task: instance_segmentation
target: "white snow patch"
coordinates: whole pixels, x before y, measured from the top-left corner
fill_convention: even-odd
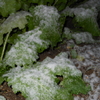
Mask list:
[[[0,95],[0,100],[6,100],[6,98],[4,96]]]
[[[51,6],[47,6],[41,5],[36,7],[35,6],[34,15],[37,16],[40,20],[40,27],[41,25],[43,29],[44,26],[44,28],[49,27],[53,27],[58,24],[57,21],[60,16],[58,13],[57,9]]]
[[[6,3],[2,0],[0,0],[0,7],[3,7],[5,4]]]
[[[84,43],[93,43],[94,41],[94,39],[93,39],[91,34],[87,32],[79,32],[81,33],[76,33],[72,34],[72,36],[75,40],[77,44]]]

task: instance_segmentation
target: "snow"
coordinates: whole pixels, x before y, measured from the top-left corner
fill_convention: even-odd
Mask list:
[[[41,39],[40,36],[42,34],[42,30],[41,32],[39,27],[36,28],[36,29],[26,32],[20,35],[17,36],[20,38],[16,39],[16,41],[15,45],[13,45],[11,49],[9,50],[11,51],[8,51],[4,59],[4,63],[5,61],[4,65],[14,66],[15,65],[21,66],[23,65],[32,64],[32,62],[35,62],[38,57],[37,53],[39,52],[38,50],[42,48],[47,48],[49,44],[48,42]],[[13,59],[13,63],[12,61]]]
[[[77,44],[84,43],[93,43],[94,41],[91,34],[87,32],[79,32],[81,33],[76,33],[72,34],[72,38],[75,39],[75,40]]]
[[[80,17],[82,19],[90,18],[94,19],[97,15],[96,9],[95,8],[91,9],[79,8],[72,8],[73,13],[76,15],[77,21]]]
[[[95,42],[93,38],[92,39],[92,35],[88,32],[71,32],[71,30],[69,28],[65,27],[64,30],[64,36],[65,34],[64,38],[65,37],[69,40],[70,39],[74,39],[76,43],[76,44],[85,43],[94,43]]]
[[[56,92],[56,87],[50,76],[46,75],[46,74],[41,72],[41,71],[36,70],[38,69],[30,69],[26,70],[22,69],[19,67],[18,67],[17,70],[19,69],[18,68],[20,69],[19,70],[20,71],[15,71],[16,69],[13,70],[9,73],[6,75],[5,76],[10,76],[9,79],[13,80],[9,82],[9,84],[11,83],[15,83],[17,84],[13,84],[12,89],[13,87],[14,92],[20,91],[24,92],[22,93],[27,95],[27,96],[26,100],[40,100],[41,97],[41,99],[49,96],[47,95],[46,97],[46,94],[49,94],[50,99],[48,100],[50,100],[55,93],[56,93],[55,90]],[[44,92],[39,92],[42,91]],[[14,77],[13,75],[14,73]]]
[[[49,44],[48,43],[40,38],[40,36],[42,33],[42,32],[38,26],[36,29],[26,32],[23,34],[19,35],[21,41],[24,41],[22,42],[29,44],[27,45],[32,46],[32,44],[38,43],[36,44],[43,45],[45,42],[45,44]],[[33,44],[33,46],[34,46],[34,45]]]
[[[5,4],[6,3],[2,0],[0,0],[0,7],[3,7]]]
[[[87,76],[85,74],[84,76],[84,80],[90,84],[92,91],[89,92],[89,96],[90,95],[88,99],[86,100],[99,100],[98,97],[100,94],[100,83],[96,88],[94,84],[96,84],[97,82],[97,85],[100,80],[100,78],[96,76],[96,73],[95,72],[93,73],[92,74]],[[94,93],[92,93],[93,90]]]
[[[27,64],[25,63],[29,64],[36,60],[38,57],[34,46],[34,50],[29,47],[26,43],[22,42],[18,42],[13,46],[12,47],[8,53],[7,51],[7,55],[5,57],[4,61],[4,65],[14,66],[13,67],[16,65],[21,65],[19,66],[24,65]]]
[[[4,96],[0,95],[0,100],[6,100],[6,98]]]
[[[97,8],[98,12],[100,8],[100,0],[89,0],[84,3],[78,6],[79,7],[90,8],[94,7]]]
[[[84,58],[84,60],[79,60],[78,58],[76,59],[70,59],[77,67],[79,69],[83,69],[81,68],[85,69],[83,71],[83,77],[84,81],[88,83],[89,85],[90,83],[91,89],[91,90],[88,94],[88,96],[84,97],[84,99],[83,98],[82,96],[76,96],[75,95],[74,100],[83,100],[81,99],[85,100],[99,100],[100,96],[99,98],[100,94],[100,44],[94,43],[95,44],[82,45],[84,46],[79,46],[74,43],[74,45],[75,45],[73,49],[75,49],[77,52],[79,57],[80,56]],[[92,69],[94,70],[91,74],[87,75],[86,73],[89,69],[90,70]],[[69,45],[73,44],[74,40],[73,42],[69,42],[73,40],[69,40],[68,42],[67,40],[67,44],[71,44]]]
[[[49,57],[44,60],[45,61],[39,62],[33,65],[34,66],[27,69],[23,67],[22,69],[20,66],[19,66],[15,68],[13,68],[7,73],[2,76],[7,77],[9,78],[7,79],[11,81],[8,82],[9,85],[12,84],[13,91],[16,93],[17,91],[21,91],[22,93],[26,98],[26,100],[38,100],[46,98],[48,98],[48,100],[50,100],[54,98],[55,98],[55,96],[57,92],[58,86],[56,82],[55,81],[56,76],[54,75],[65,75],[65,77],[67,77],[71,75],[72,76],[81,76],[81,71],[76,69],[76,68],[73,64],[67,57],[68,56],[66,52],[62,53],[61,53],[53,59],[49,58]]]
[[[41,27],[44,29],[44,28],[48,28],[52,27],[52,28],[56,26],[57,26],[58,22],[57,24],[58,19],[60,16],[58,13],[57,9],[55,7],[49,6],[40,5],[40,6],[35,7],[34,12],[34,16],[36,16],[36,20],[40,20],[39,25]]]

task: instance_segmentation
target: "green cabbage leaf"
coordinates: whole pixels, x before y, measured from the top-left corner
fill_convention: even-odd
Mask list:
[[[3,34],[10,33],[14,28],[18,28],[21,29],[25,28],[25,26],[28,22],[26,18],[26,16],[32,16],[29,12],[23,11],[19,11],[19,12],[11,14],[0,26],[0,46],[3,42]]]
[[[22,67],[18,66],[15,68],[13,68],[5,74],[4,73],[3,77],[6,77],[9,85],[12,85],[12,88],[15,93],[19,92],[19,90],[26,99],[27,100],[62,100],[73,100],[73,98],[72,94],[87,93],[90,89],[90,87],[86,86],[86,85],[82,79],[81,80],[81,75],[82,75],[81,71],[77,69],[76,68],[74,65],[67,57],[68,56],[66,52],[62,52],[64,53],[61,53],[53,59],[52,59],[48,57],[44,60],[41,62],[37,62],[37,63],[32,66],[34,67],[24,68],[26,67],[20,68]],[[61,81],[59,85],[57,85],[58,80],[57,75],[62,76],[63,76],[63,80]]]

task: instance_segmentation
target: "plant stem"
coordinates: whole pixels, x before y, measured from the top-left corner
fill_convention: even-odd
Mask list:
[[[7,42],[8,38],[10,34],[10,31],[7,35],[4,43],[2,52],[0,60],[2,61],[4,54]]]
[[[59,1],[57,0],[56,0],[54,4],[52,5],[55,6],[55,4]]]

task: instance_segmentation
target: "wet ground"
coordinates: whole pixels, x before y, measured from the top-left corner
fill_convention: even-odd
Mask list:
[[[78,94],[80,95],[74,95],[74,100],[100,100],[100,46],[99,42],[98,44],[84,44],[76,45],[73,40],[66,41],[66,39],[63,43],[59,43],[57,47],[54,49],[49,48],[49,49],[40,54],[39,55],[40,59],[38,59],[38,61],[42,61],[44,59],[48,56],[52,58],[56,57],[55,56],[61,52],[64,52],[68,53],[69,56],[68,56],[71,61],[73,61],[73,62],[77,68],[81,70],[83,74],[82,78],[89,84],[90,84],[91,88],[91,91],[86,95]],[[4,96],[6,99],[7,100],[24,100],[26,99],[22,96],[20,92],[16,94],[14,94],[11,88],[11,87],[8,86],[6,82],[5,82],[1,85],[0,86],[0,95]],[[70,50],[74,50],[75,51],[74,54],[71,54]]]

